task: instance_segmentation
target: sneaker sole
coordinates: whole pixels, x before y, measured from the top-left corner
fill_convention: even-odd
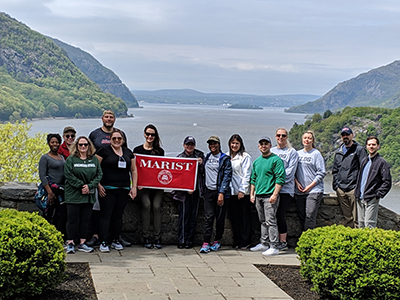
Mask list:
[[[91,250],[78,249],[78,251],[79,251],[87,253],[93,252],[93,249]]]
[[[110,250],[102,249],[100,249],[100,252],[106,253],[110,252]]]
[[[121,247],[123,248],[119,248],[111,246],[111,249],[119,250],[123,250],[125,248]]]
[[[75,254],[75,251],[68,251],[67,254]]]

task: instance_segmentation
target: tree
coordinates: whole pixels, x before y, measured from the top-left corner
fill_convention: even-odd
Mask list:
[[[38,163],[41,155],[45,154],[48,150],[44,133],[35,134],[33,137],[29,136],[29,131],[32,125],[28,125],[26,121],[13,123],[0,124],[0,149],[3,149],[0,152],[0,182],[14,181],[25,182],[39,182],[38,171]]]

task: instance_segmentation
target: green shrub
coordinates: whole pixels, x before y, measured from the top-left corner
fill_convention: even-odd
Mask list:
[[[400,233],[395,231],[389,231],[381,229],[352,229],[347,227],[334,225],[327,227],[322,227],[304,232],[300,238],[296,249],[301,263],[301,275],[313,283],[313,289],[323,296],[329,296],[340,299],[400,299]]]
[[[5,210],[0,210],[0,300],[7,299],[23,299],[26,297],[40,294],[45,290],[57,286],[62,280],[64,276],[65,266],[65,253],[63,247],[63,241],[61,233],[57,231],[55,227],[51,225],[43,218],[36,213],[21,212],[14,210],[7,209]]]

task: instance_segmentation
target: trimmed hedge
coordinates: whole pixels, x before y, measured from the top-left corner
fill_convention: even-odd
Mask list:
[[[40,294],[45,290],[55,287],[61,282],[64,277],[65,265],[65,252],[63,248],[63,241],[61,233],[57,231],[55,227],[51,225],[43,218],[36,213],[21,212],[14,210],[7,209],[5,210],[0,210],[0,300],[5,299],[21,299]]]
[[[322,227],[304,232],[300,238],[296,249],[301,263],[301,275],[313,283],[313,289],[321,295],[333,297],[339,299],[361,299],[400,299],[400,232],[379,229],[353,229],[342,226],[333,225],[333,226]]]

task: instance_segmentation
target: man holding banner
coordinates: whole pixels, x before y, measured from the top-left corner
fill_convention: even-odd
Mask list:
[[[203,198],[203,188],[204,184],[203,180],[204,174],[204,153],[196,148],[195,150],[196,144],[195,138],[191,136],[187,136],[183,143],[184,151],[178,155],[178,157],[185,158],[196,158],[198,167],[197,176],[197,181],[195,190],[187,191],[182,191],[174,190],[171,194],[174,200],[179,200],[178,209],[179,209],[178,230],[178,249],[182,249],[184,248],[188,249],[193,247],[193,239],[195,231],[197,215],[199,203],[199,198]]]

